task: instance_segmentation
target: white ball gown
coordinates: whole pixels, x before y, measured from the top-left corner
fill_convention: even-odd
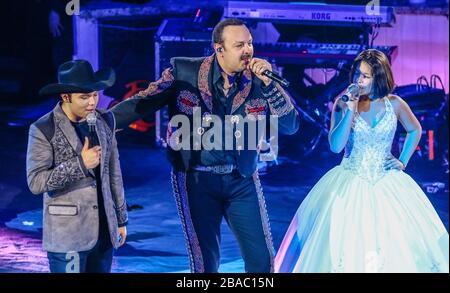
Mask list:
[[[384,98],[386,112],[377,125],[371,127],[357,114],[354,121],[344,157],[341,164],[328,171],[311,190],[300,206],[291,223],[275,258],[275,272],[309,272],[313,273],[328,272],[449,272],[449,234],[430,202],[416,182],[408,174],[398,170],[384,170],[383,162],[390,154],[391,147],[397,125],[397,118],[389,98]]]

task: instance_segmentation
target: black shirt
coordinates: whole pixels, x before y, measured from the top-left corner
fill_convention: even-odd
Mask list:
[[[109,230],[107,224],[107,219],[105,211],[102,191],[101,168],[100,163],[94,170],[95,177],[97,189],[98,208],[99,216],[99,238],[104,238],[109,237]],[[89,137],[90,144],[89,148],[91,148],[99,144],[97,135],[93,136],[93,138],[89,132],[89,127],[86,120],[81,122],[70,122],[74,127],[77,134],[83,145],[85,141],[85,137]]]
[[[228,133],[225,132],[225,115],[231,115],[231,111],[234,97],[243,88],[242,73],[239,73],[234,76],[228,76],[231,87],[226,96],[224,93],[224,79],[221,73],[222,70],[218,62],[216,57],[213,64],[212,77],[213,88],[212,86],[213,114],[219,116],[222,122],[222,150],[202,150],[200,154],[200,160],[199,164],[205,166],[209,166],[233,164],[236,165],[236,150],[225,150],[225,136],[232,137],[234,142],[234,129],[228,129]]]

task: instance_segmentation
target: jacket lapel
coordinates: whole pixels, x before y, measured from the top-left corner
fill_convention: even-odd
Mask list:
[[[240,107],[245,101],[250,92],[251,86],[252,84],[251,79],[252,81],[251,71],[246,69],[243,73],[242,78],[242,86],[239,92],[234,96],[232,107],[231,114],[234,114]]]
[[[59,103],[54,110],[55,116],[57,120],[57,126],[65,136],[70,145],[77,154],[81,156],[81,152],[83,147],[84,141],[82,143],[75,130],[75,129],[68,118],[63,111]],[[89,173],[93,176],[95,176],[93,170],[88,169]]]
[[[77,154],[81,154],[81,152],[83,145],[78,137],[74,128],[70,121],[64,113],[60,106],[58,104],[57,108],[58,107],[55,111],[55,115],[57,119],[58,120],[57,125],[64,135],[68,141],[71,147],[75,150]]]
[[[202,99],[210,113],[212,113],[212,105],[211,80],[211,76],[210,71],[211,73],[212,64],[215,56],[214,54],[204,59],[200,67],[200,69],[198,75],[198,87],[201,94]]]
[[[104,166],[107,149],[106,147],[107,145],[106,137],[107,137],[105,126],[105,123],[101,123],[100,119],[101,119],[100,115],[96,112],[97,117],[96,124],[97,135],[101,148],[101,158],[100,162],[101,170],[101,177],[103,177],[103,169],[105,169],[101,166]]]

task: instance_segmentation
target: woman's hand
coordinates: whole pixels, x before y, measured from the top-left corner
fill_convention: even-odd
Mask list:
[[[345,102],[349,110],[353,112],[357,111],[358,101],[359,103],[359,97],[352,97],[346,102]]]
[[[405,170],[405,166],[406,167],[401,161],[396,158],[392,156],[385,161],[384,166],[385,170],[390,170],[394,169],[399,170]]]

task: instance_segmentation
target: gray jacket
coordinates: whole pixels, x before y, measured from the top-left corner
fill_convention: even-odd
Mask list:
[[[84,251],[91,249],[96,243],[98,239],[99,227],[97,192],[95,177],[93,170],[86,169],[81,157],[82,143],[59,103],[53,111],[45,115],[30,126],[27,156],[27,182],[32,194],[43,194],[43,250],[55,252]],[[128,218],[124,193],[116,139],[114,131],[115,125],[109,127],[104,116],[97,112],[97,120],[96,129],[102,150],[100,166],[103,197],[111,241],[114,247],[118,248],[118,227],[126,224]],[[109,123],[116,124],[113,115]]]

